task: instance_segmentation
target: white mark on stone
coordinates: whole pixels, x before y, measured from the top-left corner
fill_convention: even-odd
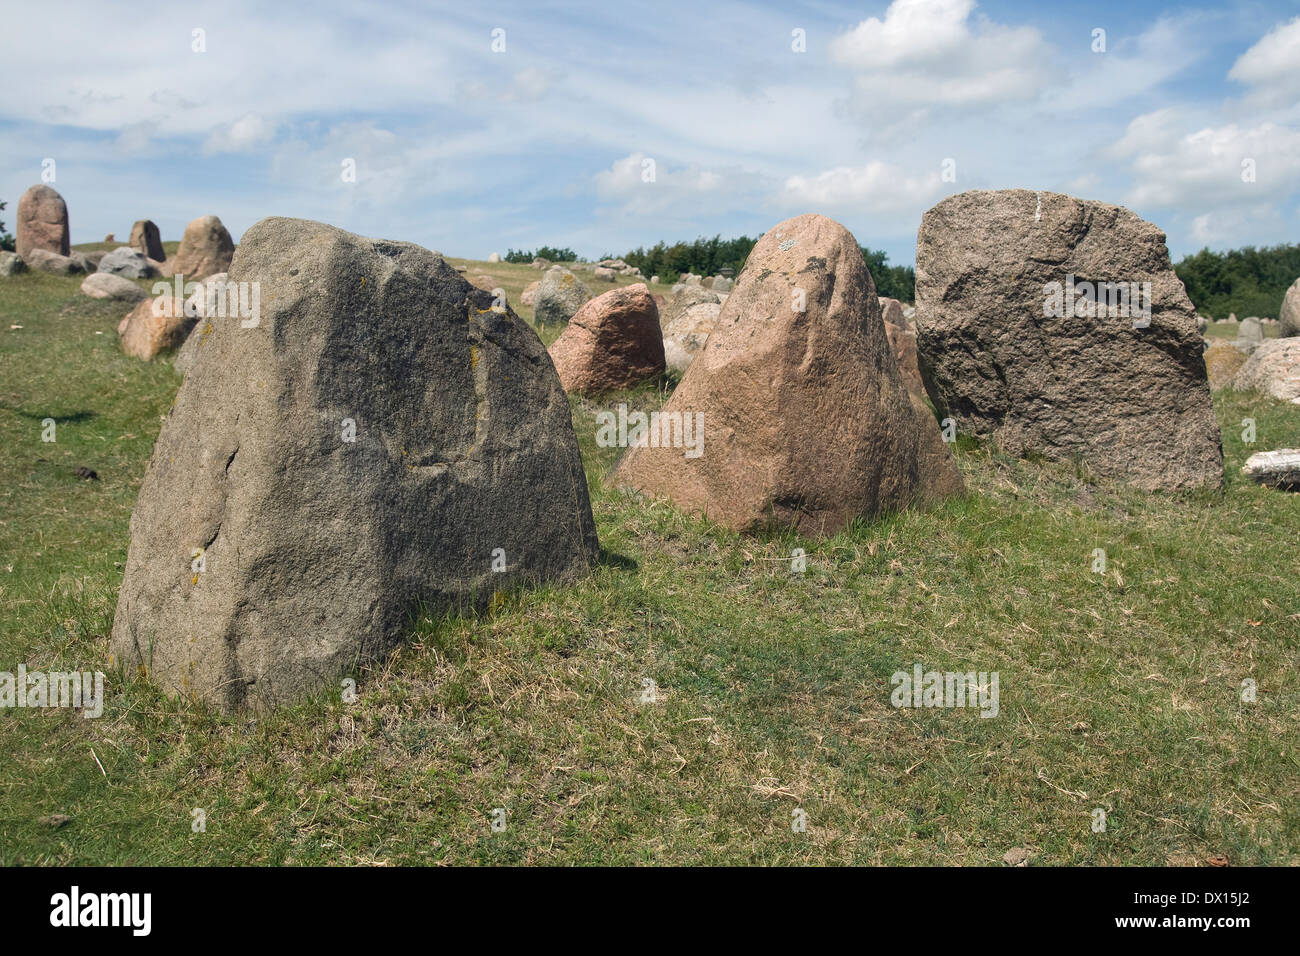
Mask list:
[[[1041,219],[1042,204],[1041,199],[1041,193],[1036,193],[1036,202],[1035,221],[1040,221]]]
[[[789,239],[779,243],[779,248],[781,251],[785,251],[791,248],[796,244],[797,240],[793,239]]]

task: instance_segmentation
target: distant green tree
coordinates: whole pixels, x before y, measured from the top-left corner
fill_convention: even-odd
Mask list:
[[[663,282],[674,282],[683,274],[689,272],[705,276],[718,274],[727,267],[737,274],[743,269],[745,262],[757,239],[745,236],[723,241],[719,234],[711,238],[700,237],[692,242],[679,241],[671,244],[660,241],[648,250],[642,246],[623,255],[624,261],[637,268],[646,276],[659,275]]]
[[[1221,319],[1233,312],[1239,316],[1278,317],[1285,292],[1300,274],[1300,244],[1284,244],[1260,249],[1250,247],[1218,253],[1205,249],[1184,257],[1175,267],[1175,272],[1182,281],[1193,304],[1200,314]]]
[[[749,255],[758,240],[747,236],[724,240],[717,234],[711,238],[700,237],[692,242],[679,241],[671,244],[660,241],[650,248],[639,247],[624,254],[623,260],[640,269],[644,276],[659,275],[662,282],[673,283],[687,272],[707,276],[719,274],[723,268],[730,268],[736,276],[742,271]],[[862,252],[876,284],[879,295],[896,298],[909,303],[914,299],[914,269],[909,266],[888,266],[886,252],[863,248]]]
[[[543,258],[553,262],[563,262],[580,261],[573,249],[542,246],[535,251],[519,250],[508,249],[503,261],[514,263],[531,263],[534,258]]]
[[[887,264],[888,254],[882,250],[872,250],[865,247],[860,247],[864,258],[873,278],[879,296],[893,298],[908,303],[914,303],[915,272],[912,266],[891,266]]]
[[[0,220],[0,251],[14,251],[15,247],[14,237],[6,232],[4,223]],[[4,201],[0,201],[0,212],[3,212],[7,205]]]

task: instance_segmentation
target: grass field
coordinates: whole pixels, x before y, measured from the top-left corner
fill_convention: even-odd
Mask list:
[[[1300,446],[1300,409],[1253,395],[1215,393],[1227,460],[1224,492],[1152,496],[1094,479],[1073,465],[1014,460],[963,439],[957,457],[971,494],[940,508],[855,527],[829,540],[740,537],[605,485],[617,450],[595,447],[594,411],[622,400],[655,408],[665,397],[653,389],[573,406],[605,561],[579,586],[515,594],[487,615],[420,620],[407,647],[359,675],[355,704],[333,694],[261,717],[220,715],[110,673],[107,643],[135,497],[163,417],[181,380],[166,359],[147,364],[122,355],[113,330],[126,309],[80,297],[77,279],[29,273],[0,284],[0,670],[105,670],[111,680],[100,720],[67,711],[0,710],[0,864],[756,864],[995,864],[1020,847],[1034,864],[1300,864],[1300,498],[1245,482],[1238,470],[1251,450]],[[927,669],[999,672],[1000,712],[894,709],[889,675],[917,662]],[[530,267],[451,261],[500,280],[512,299],[540,273]],[[1256,419],[1257,445],[1241,443],[1244,417]],[[807,572],[791,573],[790,552],[807,549]],[[1107,573],[1091,572],[1093,549],[1106,549]],[[41,441],[44,419],[55,419],[57,441]],[[807,832],[792,832],[794,810],[807,812]],[[1255,703],[1241,700],[1245,679],[1258,684]],[[98,482],[74,477],[78,465],[97,470]],[[654,701],[642,702],[644,679],[658,685]],[[1107,812],[1105,831],[1092,831],[1096,808]]]

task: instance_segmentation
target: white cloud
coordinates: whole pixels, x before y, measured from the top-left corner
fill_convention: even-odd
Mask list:
[[[257,114],[249,113],[232,122],[223,124],[213,130],[203,145],[204,154],[233,153],[244,152],[267,143],[273,138],[276,128],[274,123]]]
[[[1033,99],[1049,76],[1050,49],[1036,28],[998,25],[981,16],[973,17],[975,0],[893,0],[883,19],[868,18],[830,43],[831,60],[856,72],[853,107],[864,114],[896,113],[900,107],[959,106]]]
[[[1289,22],[1274,28],[1238,58],[1228,73],[1229,78],[1253,88],[1254,95],[1268,102],[1291,103],[1300,93],[1300,16]]]
[[[462,82],[458,87],[459,96],[469,99],[494,100],[503,103],[515,103],[532,104],[541,101],[556,87],[563,77],[561,71],[530,66],[516,72],[509,83],[495,84],[479,80]]]
[[[814,176],[792,176],[785,180],[782,197],[784,203],[799,205],[816,210],[847,210],[878,213],[914,212],[918,221],[922,212],[936,201],[944,189],[939,168],[917,175],[910,175],[904,168],[879,161],[874,161],[858,167],[841,166],[824,171]]]
[[[1252,126],[1229,124],[1179,134],[1180,112],[1169,109],[1136,118],[1114,149],[1112,155],[1129,157],[1135,181],[1129,200],[1134,205],[1201,211],[1223,206],[1269,204],[1292,194],[1300,177],[1300,131],[1268,122]]]

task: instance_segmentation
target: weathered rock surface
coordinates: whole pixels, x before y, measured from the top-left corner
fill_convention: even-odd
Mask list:
[[[587,287],[569,270],[555,265],[547,270],[536,293],[534,312],[535,320],[540,323],[556,323],[567,322],[592,296]]]
[[[699,351],[703,348],[721,313],[723,295],[699,286],[681,286],[661,310],[660,316],[664,339],[665,358],[667,367],[683,373]]]
[[[196,317],[186,314],[183,302],[176,299],[169,291],[161,295],[140,301],[119,324],[118,331],[121,346],[125,354],[145,360],[152,360],[161,353],[181,346],[196,322]]]
[[[911,396],[923,403],[925,399],[924,385],[919,370],[915,331],[886,321],[884,325],[887,337],[898,367],[900,375]],[[898,316],[902,318],[900,309]]]
[[[22,257],[30,268],[58,275],[70,275],[97,272],[95,264],[83,254],[74,252],[69,255],[61,255],[42,249],[32,249]]]
[[[102,299],[112,299],[132,303],[138,303],[149,297],[147,292],[137,284],[119,275],[103,272],[91,273],[81,284],[80,291],[91,298]]]
[[[1281,449],[1252,454],[1241,468],[1242,473],[1258,483],[1283,490],[1300,491],[1300,449]]]
[[[1300,404],[1300,337],[1290,337],[1283,339],[1268,339],[1259,344],[1242,366],[1232,381],[1232,387],[1239,391],[1258,391],[1280,400]]]
[[[62,196],[50,186],[43,184],[31,186],[20,198],[16,207],[15,252],[35,268],[30,252],[41,250],[60,256],[70,256],[70,232],[67,206]]]
[[[141,220],[134,223],[129,239],[128,245],[145,255],[149,259],[157,263],[165,262],[166,257],[158,227],[152,220]]]
[[[1010,454],[1039,453],[1052,459],[1081,459],[1094,473],[1150,490],[1222,485],[1222,452],[1193,307],[1171,266],[1163,232],[1124,208],[1047,192],[1007,190],[966,192],[949,197],[925,213],[919,233],[916,275],[918,350],[927,392],[962,432],[992,439]],[[1139,283],[1126,307],[1088,304],[1086,283]],[[1149,283],[1149,326],[1142,314],[1142,283]]]
[[[1283,301],[1278,320],[1278,337],[1289,337],[1300,336],[1300,279],[1297,279],[1288,289]]]
[[[858,516],[873,516],[959,493],[963,486],[933,416],[910,399],[886,337],[874,285],[855,238],[842,226],[820,215],[803,215],[778,224],[758,241],[704,349],[697,355],[662,412],[691,422],[701,440],[692,458],[688,444],[656,430],[660,447],[632,447],[616,469],[616,481],[639,491],[669,498],[684,510],[701,513],[739,531],[788,526],[810,534],[833,534]],[[796,312],[801,292],[807,308]]]
[[[104,255],[98,263],[98,271],[130,278],[149,278],[160,274],[155,264],[143,253],[131,247],[121,247]]]
[[[665,370],[664,347],[657,306],[644,282],[608,291],[584,304],[572,318],[549,350],[565,391],[593,394],[632,387],[662,374]]]
[[[886,297],[880,297],[880,303],[883,321],[893,325],[900,329],[908,329],[910,325],[904,311],[903,304],[897,299]]]
[[[1219,339],[1211,342],[1203,357],[1206,368],[1208,381],[1212,389],[1221,389],[1229,385],[1247,358],[1247,354],[1226,340]]]
[[[217,321],[245,321],[241,313],[237,287],[233,298],[227,288],[228,273],[219,273],[204,280],[202,290],[196,290],[186,300],[187,315],[195,315],[196,321],[176,353],[173,363],[178,372],[185,375],[204,351]]]
[[[165,275],[182,275],[186,281],[200,281],[214,274],[229,270],[235,246],[233,240],[219,218],[213,215],[196,218],[187,225],[175,257],[166,264]]]
[[[27,266],[24,260],[14,252],[0,251],[0,277],[6,277],[18,274],[27,271]]]
[[[245,235],[230,271],[230,282],[258,282],[265,291],[258,326],[215,321],[203,357],[187,373],[154,451],[131,521],[131,542],[113,629],[112,653],[128,666],[143,667],[166,688],[228,706],[272,706],[332,686],[348,670],[387,653],[403,639],[410,616],[421,603],[431,610],[484,603],[501,588],[536,580],[566,580],[584,572],[597,557],[597,540],[568,402],[540,339],[516,315],[492,309],[491,294],[476,290],[441,259],[412,244],[362,238],[322,224],[278,218],[257,222]]]

